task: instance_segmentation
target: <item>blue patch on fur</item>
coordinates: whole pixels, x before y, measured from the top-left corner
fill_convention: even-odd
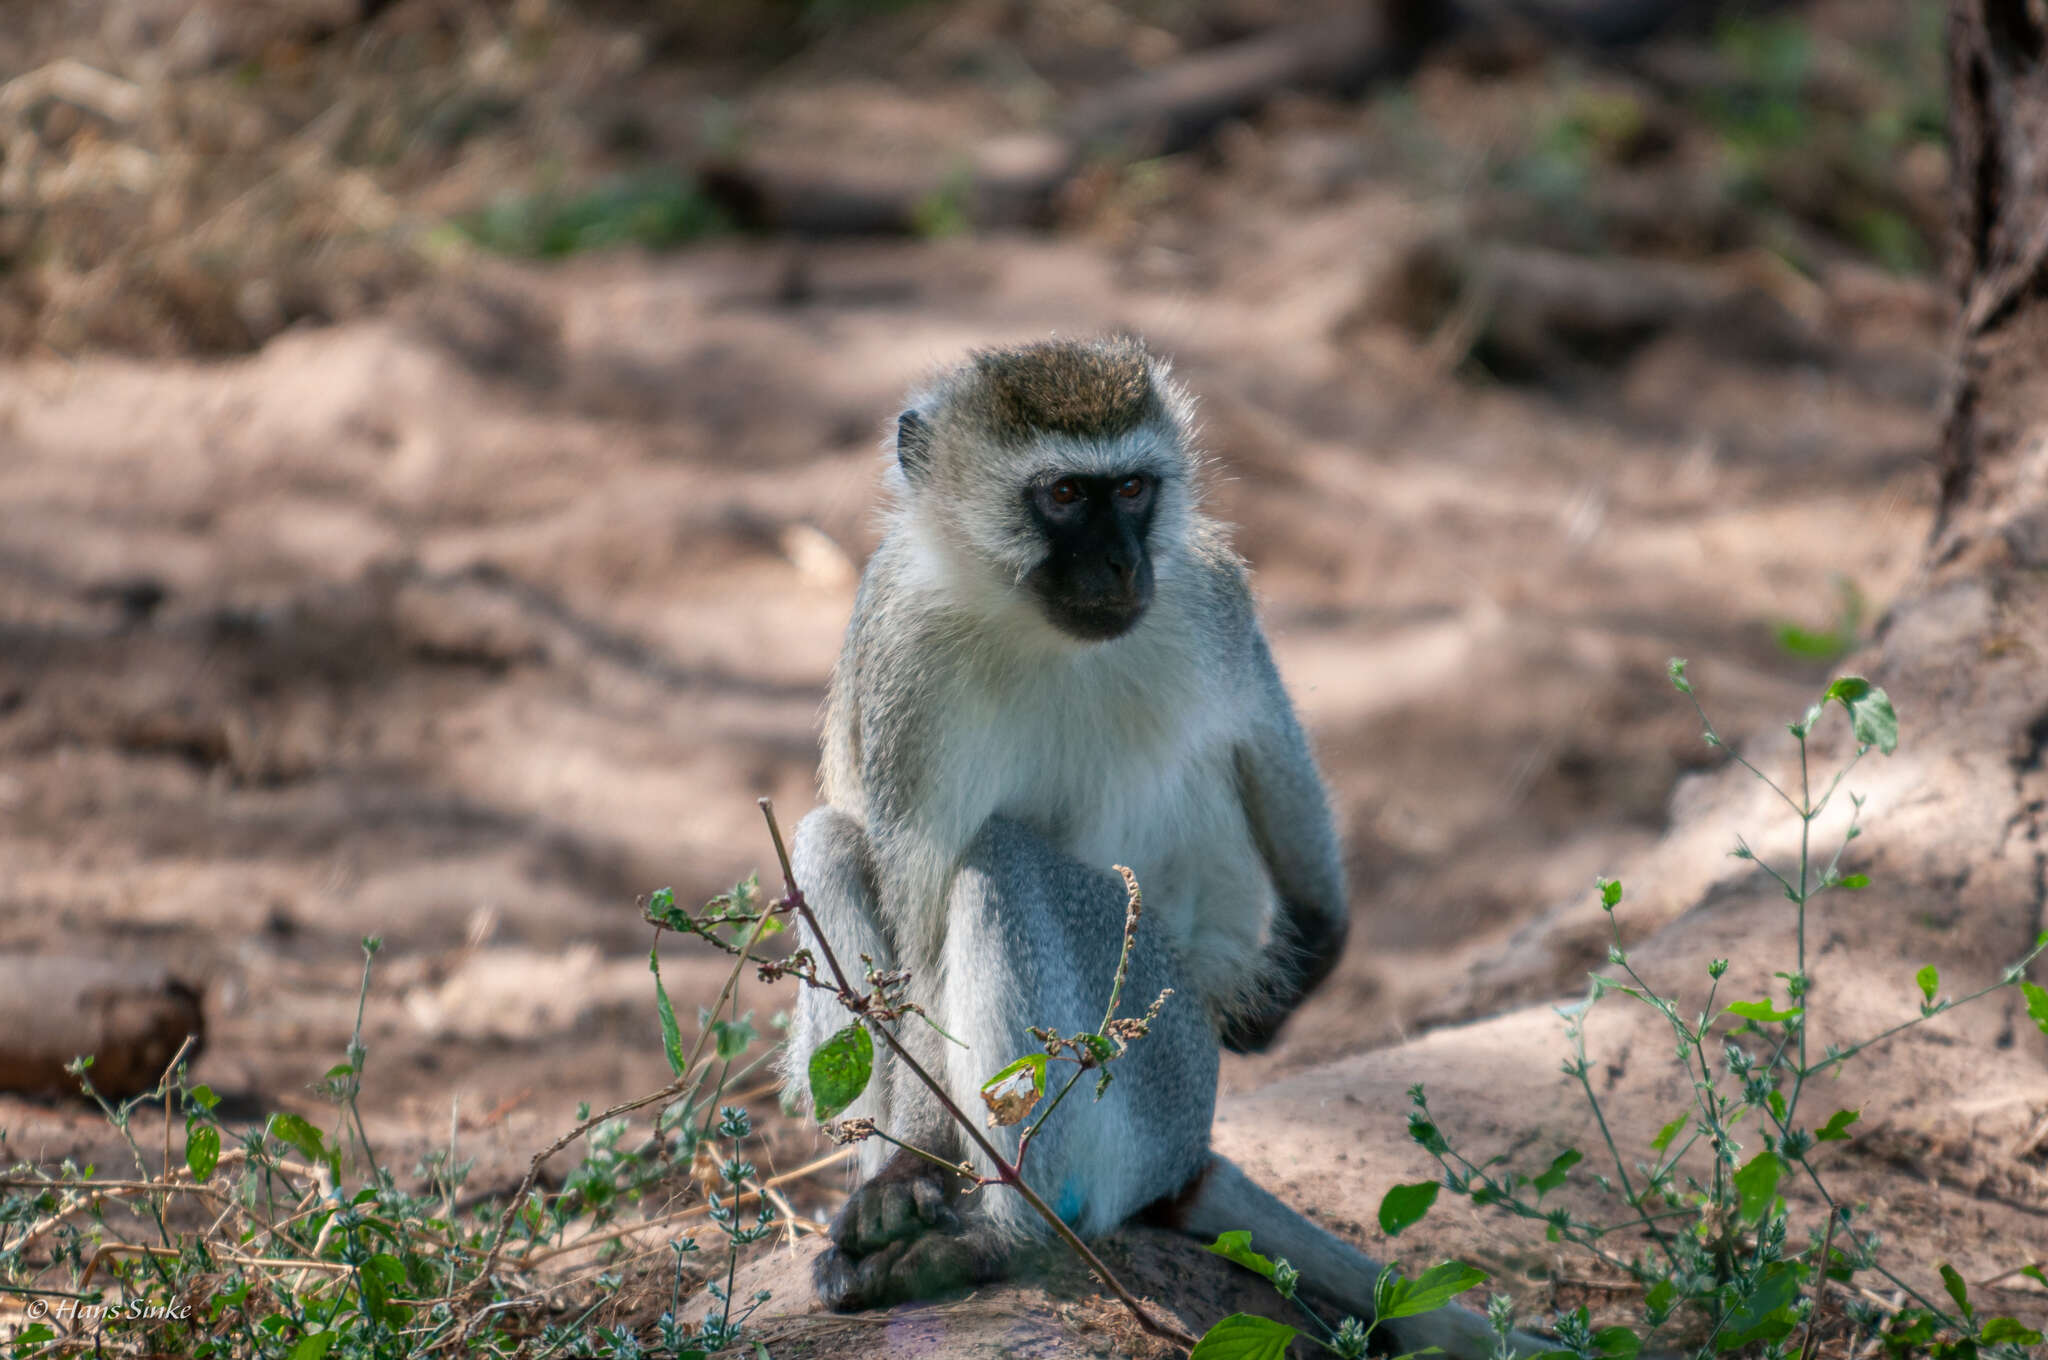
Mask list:
[[[1063,1186],[1054,1205],[1055,1213],[1070,1227],[1078,1228],[1078,1219],[1086,1206],[1085,1193],[1081,1184],[1076,1180]]]

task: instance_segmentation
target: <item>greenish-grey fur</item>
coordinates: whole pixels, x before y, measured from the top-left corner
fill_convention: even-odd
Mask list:
[[[1031,1047],[1025,1026],[1093,1027],[1121,941],[1123,889],[1111,863],[1134,868],[1146,900],[1127,1011],[1173,987],[1161,1024],[1119,1064],[1108,1098],[1091,1108],[1064,1108],[1032,1145],[1030,1177],[1084,1232],[1101,1232],[1162,1199],[1189,1232],[1241,1228],[1291,1243],[1304,1276],[1341,1282],[1350,1308],[1365,1313],[1380,1266],[1264,1194],[1208,1149],[1220,1045],[1262,1047],[1338,957],[1347,923],[1341,856],[1325,790],[1257,619],[1248,577],[1223,528],[1203,514],[1192,399],[1137,341],[1123,337],[982,352],[917,393],[901,418],[887,533],[865,570],[829,693],[820,778],[826,803],[797,828],[794,868],[837,953],[911,971],[910,993],[965,1049],[908,1020],[896,1030],[962,1109],[977,1109],[980,1081]],[[995,1275],[1045,1230],[1014,1195],[987,1189],[955,1209],[928,1166],[874,1139],[862,1146],[861,1179],[817,1268],[820,1293],[836,1307],[884,1303]],[[1027,582],[1049,550],[1030,493],[1058,478],[1142,479],[1155,496],[1144,540],[1157,585],[1136,625],[1108,641],[1080,641],[1053,624]],[[869,1090],[849,1112],[949,1159],[974,1156],[925,1089],[883,1056]],[[833,998],[807,990],[800,999],[785,1070],[800,1097],[809,1054],[847,1019]],[[1475,1354],[1471,1329],[1419,1319],[1395,1326],[1402,1343]]]

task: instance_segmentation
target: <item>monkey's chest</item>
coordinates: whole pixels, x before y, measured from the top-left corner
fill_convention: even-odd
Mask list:
[[[1242,805],[1231,747],[1219,734],[1211,738],[1197,720],[1169,733],[1099,727],[1080,731],[1056,722],[1036,729],[1035,738],[990,771],[1000,770],[990,811],[1031,825],[1074,859],[1096,867],[1125,864],[1139,876],[1150,920],[1183,950],[1255,949],[1274,907],[1274,890]]]

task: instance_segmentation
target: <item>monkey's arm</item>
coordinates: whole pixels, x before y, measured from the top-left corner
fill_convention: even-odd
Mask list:
[[[1337,965],[1347,937],[1348,921],[1341,857],[1325,789],[1263,637],[1255,637],[1252,660],[1256,718],[1248,735],[1234,753],[1238,782],[1247,822],[1276,889],[1279,908],[1265,952],[1263,973],[1269,980],[1262,1001],[1226,1024],[1221,1040],[1233,1052],[1256,1052],[1269,1046],[1288,1017]]]

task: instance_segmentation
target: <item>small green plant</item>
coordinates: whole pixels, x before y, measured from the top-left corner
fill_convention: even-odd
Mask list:
[[[687,1053],[656,966],[657,1011],[676,1078],[660,1090],[593,1115],[585,1104],[574,1127],[539,1155],[518,1193],[461,1203],[474,1163],[460,1157],[455,1133],[402,1179],[374,1153],[358,1104],[368,1055],[361,1024],[380,941],[368,937],[354,1029],[342,1060],[312,1088],[335,1105],[330,1121],[280,1111],[250,1124],[229,1123],[218,1094],[190,1079],[181,1050],[151,1093],[115,1103],[94,1090],[89,1057],[72,1069],[130,1150],[133,1174],[109,1174],[92,1165],[16,1163],[0,1179],[0,1296],[21,1319],[5,1346],[9,1357],[154,1353],[210,1360],[385,1360],[440,1352],[500,1356],[641,1356],[645,1347],[634,1331],[598,1322],[648,1248],[632,1249],[635,1235],[660,1233],[673,1301],[654,1331],[669,1355],[701,1355],[736,1338],[760,1299],[732,1300],[733,1269],[740,1251],[776,1228],[775,1185],[815,1172],[832,1158],[765,1180],[744,1154],[752,1121],[725,1093],[767,1059],[747,1018],[729,1014],[737,967]],[[650,1217],[642,1206],[694,1166],[703,1201]],[[553,1192],[534,1189],[543,1162],[577,1143],[582,1153]],[[727,1246],[712,1262],[684,1227],[708,1218]],[[707,1287],[714,1305],[699,1326],[681,1323],[681,1299]],[[635,1137],[630,1115],[652,1106],[652,1127]],[[162,1105],[160,1142],[141,1126]]]
[[[1826,627],[1813,629],[1788,620],[1780,620],[1772,625],[1773,637],[1780,649],[1791,656],[1819,661],[1833,661],[1845,655],[1861,643],[1865,609],[1864,598],[1853,582],[1839,575],[1834,582],[1839,599],[1835,621]]]
[[[1738,837],[1735,857],[1755,864],[1791,903],[1792,966],[1778,973],[1783,994],[1724,1001],[1719,992],[1729,961],[1712,960],[1697,1010],[1659,992],[1632,967],[1617,925],[1624,887],[1610,878],[1597,883],[1598,905],[1611,918],[1610,972],[1594,974],[1585,1000],[1560,1010],[1570,1051],[1562,1071],[1583,1091],[1613,1175],[1598,1182],[1620,1201],[1622,1212],[1607,1223],[1543,1201],[1586,1159],[1580,1148],[1564,1148],[1535,1174],[1512,1170],[1502,1156],[1474,1161],[1434,1119],[1423,1086],[1412,1088],[1409,1133],[1442,1167],[1441,1188],[1546,1227],[1547,1238],[1581,1247],[1643,1287],[1642,1326],[1592,1330],[1585,1310],[1557,1319],[1564,1355],[1619,1358],[1672,1344],[1666,1333],[1686,1333],[1683,1353],[1704,1357],[1735,1353],[1790,1357],[1810,1354],[1820,1286],[1874,1274],[1910,1303],[1894,1312],[1858,1296],[1847,1306],[1859,1343],[1892,1356],[1923,1355],[1945,1360],[2022,1356],[2043,1337],[2011,1317],[1979,1317],[1960,1274],[1940,1266],[1945,1305],[1929,1285],[1892,1272],[1877,1257],[1881,1228],[1867,1209],[1831,1193],[1820,1153],[1826,1144],[1851,1139],[1860,1111],[1838,1108],[1816,1122],[1814,1082],[1888,1039],[2003,988],[2019,988],[2033,1021],[2048,1033],[2048,991],[2025,978],[2025,968],[2048,949],[2048,933],[1989,985],[1958,997],[1944,996],[1935,966],[1915,974],[1919,1013],[1861,1042],[1809,1052],[1813,998],[1807,968],[1807,909],[1822,894],[1867,888],[1865,874],[1841,871],[1842,854],[1861,835],[1859,798],[1839,844],[1823,858],[1813,830],[1857,764],[1873,749],[1889,756],[1898,741],[1898,721],[1886,693],[1858,676],[1839,677],[1789,730],[1798,744],[1798,779],[1788,790],[1726,745],[1700,707],[1683,660],[1671,662],[1670,679],[1698,711],[1706,740],[1768,786],[1800,824],[1797,865],[1774,867]],[[1633,1166],[1614,1138],[1594,1085],[1584,1037],[1586,1014],[1613,995],[1649,1007],[1669,1025],[1674,1057],[1692,1089],[1692,1103],[1665,1123]],[[1815,776],[1809,757],[1809,738],[1831,712],[1850,725],[1856,753],[1830,776]],[[1391,1233],[1427,1214],[1440,1183],[1396,1187],[1381,1205],[1382,1225]],[[1797,1212],[1779,1190],[1792,1177],[1806,1182],[1823,1207],[1818,1217]]]
[[[615,180],[583,193],[571,195],[551,191],[501,198],[480,211],[457,218],[453,225],[474,243],[497,253],[533,258],[554,258],[629,245],[655,250],[672,248],[733,229],[725,213],[692,179],[664,172]]]
[[[1361,1360],[1370,1353],[1374,1333],[1385,1323],[1440,1309],[1490,1277],[1484,1271],[1461,1262],[1446,1261],[1411,1280],[1390,1266],[1375,1283],[1372,1322],[1346,1316],[1334,1328],[1300,1296],[1301,1274],[1285,1259],[1271,1260],[1251,1249],[1251,1233],[1240,1231],[1222,1234],[1208,1249],[1268,1279],[1280,1297],[1296,1304],[1315,1328],[1309,1339],[1326,1351],[1345,1360]],[[1299,1330],[1257,1315],[1236,1313],[1212,1327],[1194,1349],[1190,1360],[1237,1360],[1238,1356],[1281,1357],[1300,1334]],[[1502,1306],[1488,1312],[1496,1334],[1504,1338],[1512,1327],[1512,1312],[1501,1299]],[[1415,1352],[1398,1358],[1404,1360],[1429,1352]]]
[[[971,234],[974,226],[975,177],[971,166],[958,166],[948,172],[940,183],[913,206],[912,225],[919,236],[928,239],[943,239]]]

